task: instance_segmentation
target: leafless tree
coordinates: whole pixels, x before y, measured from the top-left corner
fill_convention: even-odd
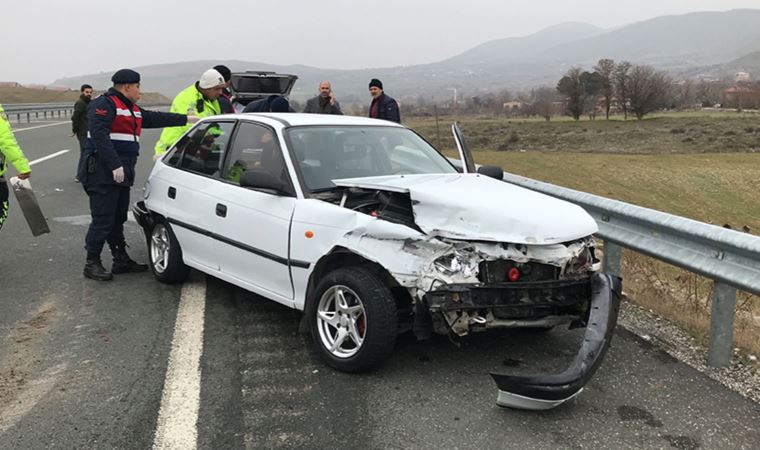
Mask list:
[[[688,109],[693,107],[696,102],[696,92],[693,79],[685,79],[675,87],[676,91],[674,97],[676,107],[680,109]]]
[[[722,91],[732,84],[727,81],[725,82],[707,81],[701,78],[696,87],[696,101],[704,107],[712,107],[721,102]]]
[[[629,72],[631,68],[631,63],[627,61],[623,61],[616,65],[613,75],[614,92],[620,106],[624,114],[624,117],[627,121],[628,110],[629,88]]]
[[[608,121],[609,117],[612,99],[614,95],[613,77],[615,69],[615,62],[611,59],[600,59],[594,69],[601,77],[602,81],[602,87],[600,93],[604,100],[605,116]]]
[[[540,87],[534,91],[532,106],[532,113],[544,118],[548,123],[555,112],[555,101],[557,101],[557,95],[555,90],[549,87]]]
[[[667,106],[668,95],[672,82],[667,74],[660,72],[649,66],[637,65],[630,70],[629,79],[629,89],[630,109],[636,116],[640,120],[648,113]]]

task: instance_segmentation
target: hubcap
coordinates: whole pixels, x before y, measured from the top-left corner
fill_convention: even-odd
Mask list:
[[[348,358],[354,355],[359,351],[366,336],[366,318],[364,306],[358,295],[345,285],[336,285],[329,288],[320,299],[317,310],[317,323],[321,344],[334,356],[340,358]]]
[[[166,228],[163,224],[157,224],[153,229],[151,237],[150,255],[152,264],[157,273],[163,273],[166,269],[167,264],[169,259],[170,243],[168,232]]]

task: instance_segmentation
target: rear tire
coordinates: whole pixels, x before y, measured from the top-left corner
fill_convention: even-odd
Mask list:
[[[390,290],[375,273],[360,267],[348,267],[331,271],[317,286],[309,300],[307,314],[313,345],[328,365],[343,372],[365,372],[383,362],[390,354],[394,348],[398,329],[396,305]]]
[[[157,221],[152,228],[148,240],[149,265],[156,278],[163,283],[172,284],[184,282],[188,277],[190,268],[184,264],[180,246],[175,236],[168,223],[160,221]]]

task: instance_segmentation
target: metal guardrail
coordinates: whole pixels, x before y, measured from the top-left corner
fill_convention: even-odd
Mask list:
[[[71,116],[75,107],[73,102],[67,102],[65,103],[47,103],[7,104],[3,104],[3,108],[9,119],[15,115],[18,123],[21,123],[22,117],[26,117],[26,122],[30,123],[33,115],[35,119],[39,119],[41,114],[43,120],[50,116],[50,118]],[[171,105],[163,104],[140,104],[141,107],[150,108],[160,110],[165,110]]]
[[[708,365],[722,367],[729,364],[732,351],[733,328],[737,289],[760,296],[760,237],[755,236],[598,196],[557,186],[504,172],[504,181],[574,203],[582,207],[597,221],[599,228],[598,236],[604,240],[604,268],[608,273],[619,275],[621,246],[682,268],[714,280],[708,359]]]
[[[41,113],[43,119],[47,119],[48,115],[52,118],[56,117],[65,117],[73,113],[73,102],[68,102],[64,103],[49,103],[27,104],[4,104],[3,107],[6,115],[10,118],[15,115],[18,122],[22,122],[22,116],[25,116],[27,123],[31,121],[33,114],[35,119],[39,119]]]

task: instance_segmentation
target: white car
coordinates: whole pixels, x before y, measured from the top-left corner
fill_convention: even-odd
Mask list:
[[[367,118],[305,114],[243,114],[211,117],[198,122],[155,166],[146,185],[143,199],[132,210],[146,233],[152,271],[161,282],[183,282],[191,267],[302,312],[314,344],[329,365],[344,372],[366,371],[390,356],[398,334],[410,330],[423,339],[434,333],[461,335],[496,328],[526,327],[545,330],[561,324],[587,327],[585,339],[573,365],[562,374],[526,377],[492,374],[499,388],[498,405],[540,409],[552,407],[577,394],[599,365],[608,346],[617,317],[620,280],[599,273],[592,235],[598,230],[595,222],[581,207],[500,181],[502,171],[494,167],[477,170],[455,126],[463,166],[461,170],[412,130],[394,123]]]

